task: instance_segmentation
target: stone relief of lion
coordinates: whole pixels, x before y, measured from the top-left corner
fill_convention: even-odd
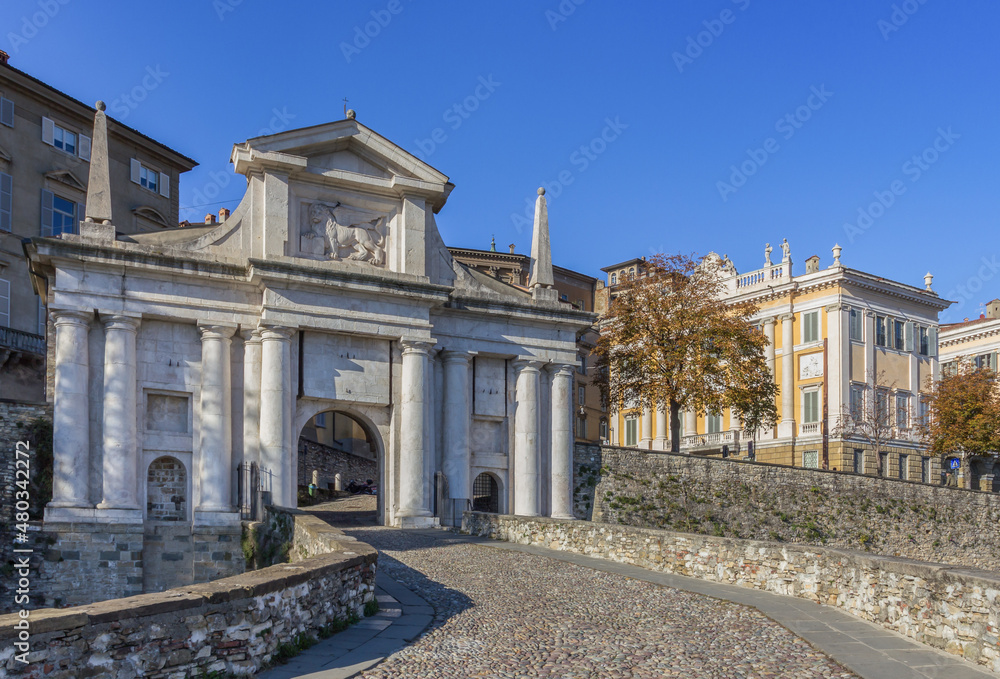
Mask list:
[[[385,216],[372,217],[372,213],[345,206],[338,202],[333,206],[322,203],[315,203],[308,210],[308,230],[303,234],[301,248],[305,253],[325,256],[332,260],[340,260],[342,248],[353,250],[346,258],[356,261],[368,262],[375,266],[383,266],[385,262]]]

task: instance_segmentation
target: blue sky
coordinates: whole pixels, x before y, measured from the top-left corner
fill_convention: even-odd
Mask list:
[[[87,102],[107,100],[111,114],[202,163],[181,179],[182,215],[193,219],[238,203],[244,187],[227,162],[232,144],[259,134],[340,119],[345,96],[360,121],[446,173],[457,186],[437,222],[448,245],[487,248],[493,235],[501,248],[531,249],[524,209],[540,184],[548,187],[554,259],[559,264],[598,276],[600,267],[656,251],[729,254],[742,272],[762,265],[764,243],[788,238],[798,272],[813,253],[827,266],[835,241],[843,247],[843,264],[917,286],[931,270],[937,292],[959,302],[941,317],[946,321],[979,314],[979,304],[1000,296],[1000,246],[995,246],[1000,172],[999,4],[989,1],[867,0],[694,0],[654,3],[578,0],[478,3],[390,0],[333,3],[249,0],[180,0],[170,3],[100,2],[76,0],[4,0],[0,13],[0,47],[11,54],[11,64]]]

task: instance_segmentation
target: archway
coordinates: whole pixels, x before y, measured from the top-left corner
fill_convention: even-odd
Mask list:
[[[472,507],[473,511],[493,513],[499,513],[500,509],[500,489],[498,481],[493,475],[488,472],[483,472],[476,477],[473,483],[473,490]]]
[[[296,448],[296,476],[300,506],[347,497],[351,490],[363,487],[374,489],[370,492],[355,491],[352,495],[359,501],[348,503],[351,509],[343,518],[350,523],[384,523],[383,499],[384,495],[383,470],[384,449],[380,432],[373,422],[358,411],[326,404],[318,404],[301,414],[299,435]]]

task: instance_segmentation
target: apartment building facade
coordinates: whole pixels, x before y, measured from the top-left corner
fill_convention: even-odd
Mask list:
[[[938,314],[950,305],[933,291],[930,273],[920,288],[845,267],[840,261],[840,247],[833,248],[833,262],[824,269],[815,255],[806,261],[804,274],[794,275],[790,253],[787,248],[781,262],[771,263],[769,247],[762,267],[740,275],[733,261],[710,252],[702,266],[716,267],[725,284],[725,302],[751,301],[759,307],[753,321],[770,340],[766,358],[780,392],[776,404],[780,418],[776,427],[747,436],[734,412],[683,412],[681,452],[706,455],[738,456],[776,464],[843,470],[935,483],[940,481],[940,461],[927,455],[917,425],[926,414],[928,393],[938,373]],[[665,413],[624,409],[615,415],[611,440],[619,445],[664,451],[670,447]],[[848,427],[851,413],[859,420],[876,409],[887,420],[877,447]],[[606,268],[608,279],[604,294],[609,301],[614,293],[614,281],[633,269],[641,276],[641,259]]]
[[[37,402],[44,400],[44,359],[46,351],[44,302],[33,289],[21,243],[26,238],[78,232],[87,190],[94,108],[9,65],[7,55],[0,51],[0,398]],[[196,162],[127,126],[112,121],[109,126],[110,162],[114,223],[121,233],[145,232],[178,225],[178,176],[196,166]]]

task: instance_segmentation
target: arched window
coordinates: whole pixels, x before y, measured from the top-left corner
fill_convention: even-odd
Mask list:
[[[474,481],[473,488],[473,511],[495,513],[499,513],[499,488],[497,483],[491,474],[485,472],[479,474]]]
[[[606,417],[601,417],[599,425],[599,437],[602,442],[609,440],[608,421]]]
[[[175,458],[167,456],[155,459],[149,466],[147,477],[147,518],[151,521],[162,521],[175,522],[184,521],[187,517],[187,480],[184,465]]]
[[[634,267],[629,269],[628,273],[628,277],[629,279],[633,279],[635,274],[635,269]]]
[[[616,285],[617,283],[617,276],[616,272],[611,274],[610,283],[612,285]]]

